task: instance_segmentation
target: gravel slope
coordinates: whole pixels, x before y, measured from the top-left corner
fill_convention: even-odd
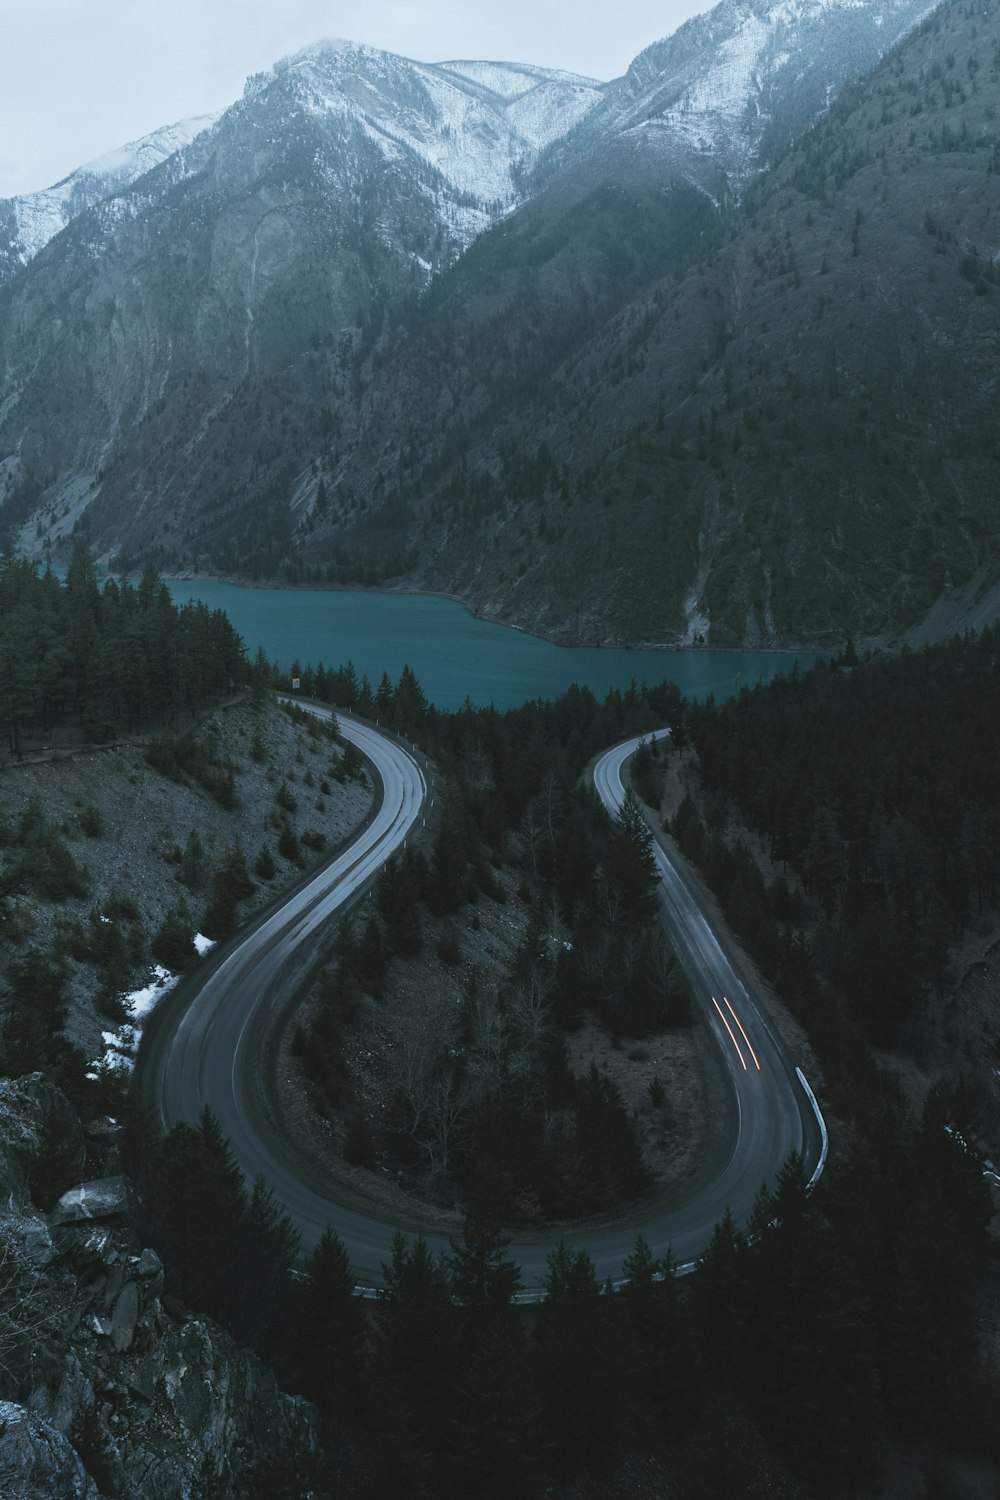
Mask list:
[[[77,921],[87,928],[92,911],[101,914],[112,892],[120,892],[135,904],[146,941],[146,961],[136,966],[133,979],[141,983],[149,969],[148,943],[170,909],[183,898],[197,928],[208,899],[212,874],[235,842],[239,842],[256,889],[239,907],[240,921],[345,841],[368,814],[374,796],[367,781],[337,781],[333,772],[342,752],[330,740],[307,733],[270,701],[258,706],[247,696],[205,715],[194,731],[200,740],[214,742],[217,756],[233,763],[237,807],[227,811],[198,783],[180,784],[153,770],[143,758],[149,736],[7,766],[0,775],[0,822],[15,830],[33,795],[40,799],[47,822],[58,829],[76,864],[88,869],[87,895],[56,903],[27,892],[13,903],[14,927],[21,939],[3,945],[12,958],[29,944],[49,947]],[[70,1039],[94,1058],[102,1051],[101,1033],[110,1023],[97,1009],[98,975],[93,965],[70,960]],[[310,833],[323,836],[321,849],[300,845],[300,864],[279,855],[276,796],[283,783],[297,806],[284,812],[298,840]],[[204,851],[200,884],[187,888],[181,881],[180,854],[194,830]],[[275,874],[266,880],[254,872],[255,861],[265,845],[273,857]]]

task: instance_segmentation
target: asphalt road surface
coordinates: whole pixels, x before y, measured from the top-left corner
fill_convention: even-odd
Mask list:
[[[360,1285],[379,1286],[396,1229],[423,1230],[432,1249],[448,1251],[449,1240],[416,1224],[403,1225],[319,1179],[280,1132],[264,1086],[269,1033],[312,964],[318,929],[341,907],[359,895],[420,817],[427,786],[418,763],[402,746],[368,726],[341,715],[340,730],[372,761],[384,785],[379,811],[349,848],[279,906],[211,957],[163,1005],[144,1036],[140,1065],[144,1085],[164,1126],[197,1119],[207,1104],[214,1112],[240,1166],[250,1181],[261,1174],[300,1232],[307,1252],[330,1224],[343,1240]],[[761,1183],[771,1179],[791,1151],[801,1150],[812,1164],[820,1158],[820,1126],[788,1058],[716,938],[684,880],[656,844],[663,914],[693,992],[717,1045],[719,1062],[729,1086],[723,1119],[716,1121],[713,1167],[697,1179],[686,1202],[642,1204],[626,1223],[570,1227],[561,1237],[590,1254],[599,1278],[618,1278],[640,1232],[657,1255],[670,1246],[679,1265],[692,1261],[704,1250],[727,1205],[741,1222],[748,1216]],[[518,1261],[528,1298],[537,1293],[546,1272],[546,1258],[559,1233],[552,1231],[513,1240],[509,1253]],[[594,773],[596,790],[613,814],[624,796],[620,769],[639,741],[634,739],[601,756]]]
[[[672,1244],[679,1264],[693,1259],[706,1247],[712,1228],[729,1207],[738,1222],[746,1222],[761,1184],[769,1183],[793,1150],[802,1153],[811,1169],[820,1161],[825,1137],[812,1104],[797,1075],[797,1069],[713,931],[681,869],[672,862],[652,825],[662,914],[693,996],[712,1037],[728,1082],[731,1107],[727,1110],[728,1158],[707,1182],[699,1183],[697,1194],[688,1204],[664,1218],[660,1231]],[[603,754],[594,768],[594,783],[599,796],[612,816],[616,816],[624,798],[621,769],[641,741],[636,737]]]

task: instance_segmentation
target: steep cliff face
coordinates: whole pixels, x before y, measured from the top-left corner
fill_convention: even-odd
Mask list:
[[[3,1278],[0,1294],[0,1481],[3,1493],[41,1500],[97,1500],[100,1494],[131,1500],[176,1500],[206,1492],[235,1499],[253,1492],[253,1476],[263,1466],[283,1463],[291,1473],[316,1447],[316,1419],[312,1407],[279,1391],[271,1372],[215,1325],[163,1302],[163,1269],[154,1251],[132,1244],[127,1228],[125,1179],[105,1176],[66,1193],[52,1206],[50,1195],[78,1170],[115,1166],[114,1129],[94,1129],[86,1142],[66,1100],[38,1074],[19,1080],[0,1080],[0,1193],[6,1206],[0,1220]]]

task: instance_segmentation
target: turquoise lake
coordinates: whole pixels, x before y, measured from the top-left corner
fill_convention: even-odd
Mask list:
[[[376,686],[384,671],[395,681],[405,664],[411,666],[430,701],[442,709],[459,709],[467,698],[476,706],[516,707],[532,699],[554,699],[574,684],[588,687],[600,698],[613,688],[627,689],[632,680],[650,685],[671,679],[691,698],[727,697],[739,689],[789,671],[797,659],[801,671],[813,664],[814,655],[702,649],[686,651],[628,650],[560,647],[517,630],[477,619],[457,602],[439,597],[335,591],[256,589],[208,580],[171,580],[168,585],[178,606],[193,598],[226,613],[253,657],[259,647],[286,668],[294,661],[335,667],[349,661]]]

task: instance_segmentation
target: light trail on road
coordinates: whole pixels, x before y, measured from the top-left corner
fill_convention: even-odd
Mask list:
[[[758,1071],[762,1070],[759,1060],[740,1019],[727,997],[723,995],[723,1000],[741,1033],[748,1048],[752,1059]]]
[[[721,1009],[716,998],[712,995],[712,1003],[722,1022],[724,1027],[732,1042],[744,1071],[747,1071],[747,1065],[742,1052],[727,1019]]]

